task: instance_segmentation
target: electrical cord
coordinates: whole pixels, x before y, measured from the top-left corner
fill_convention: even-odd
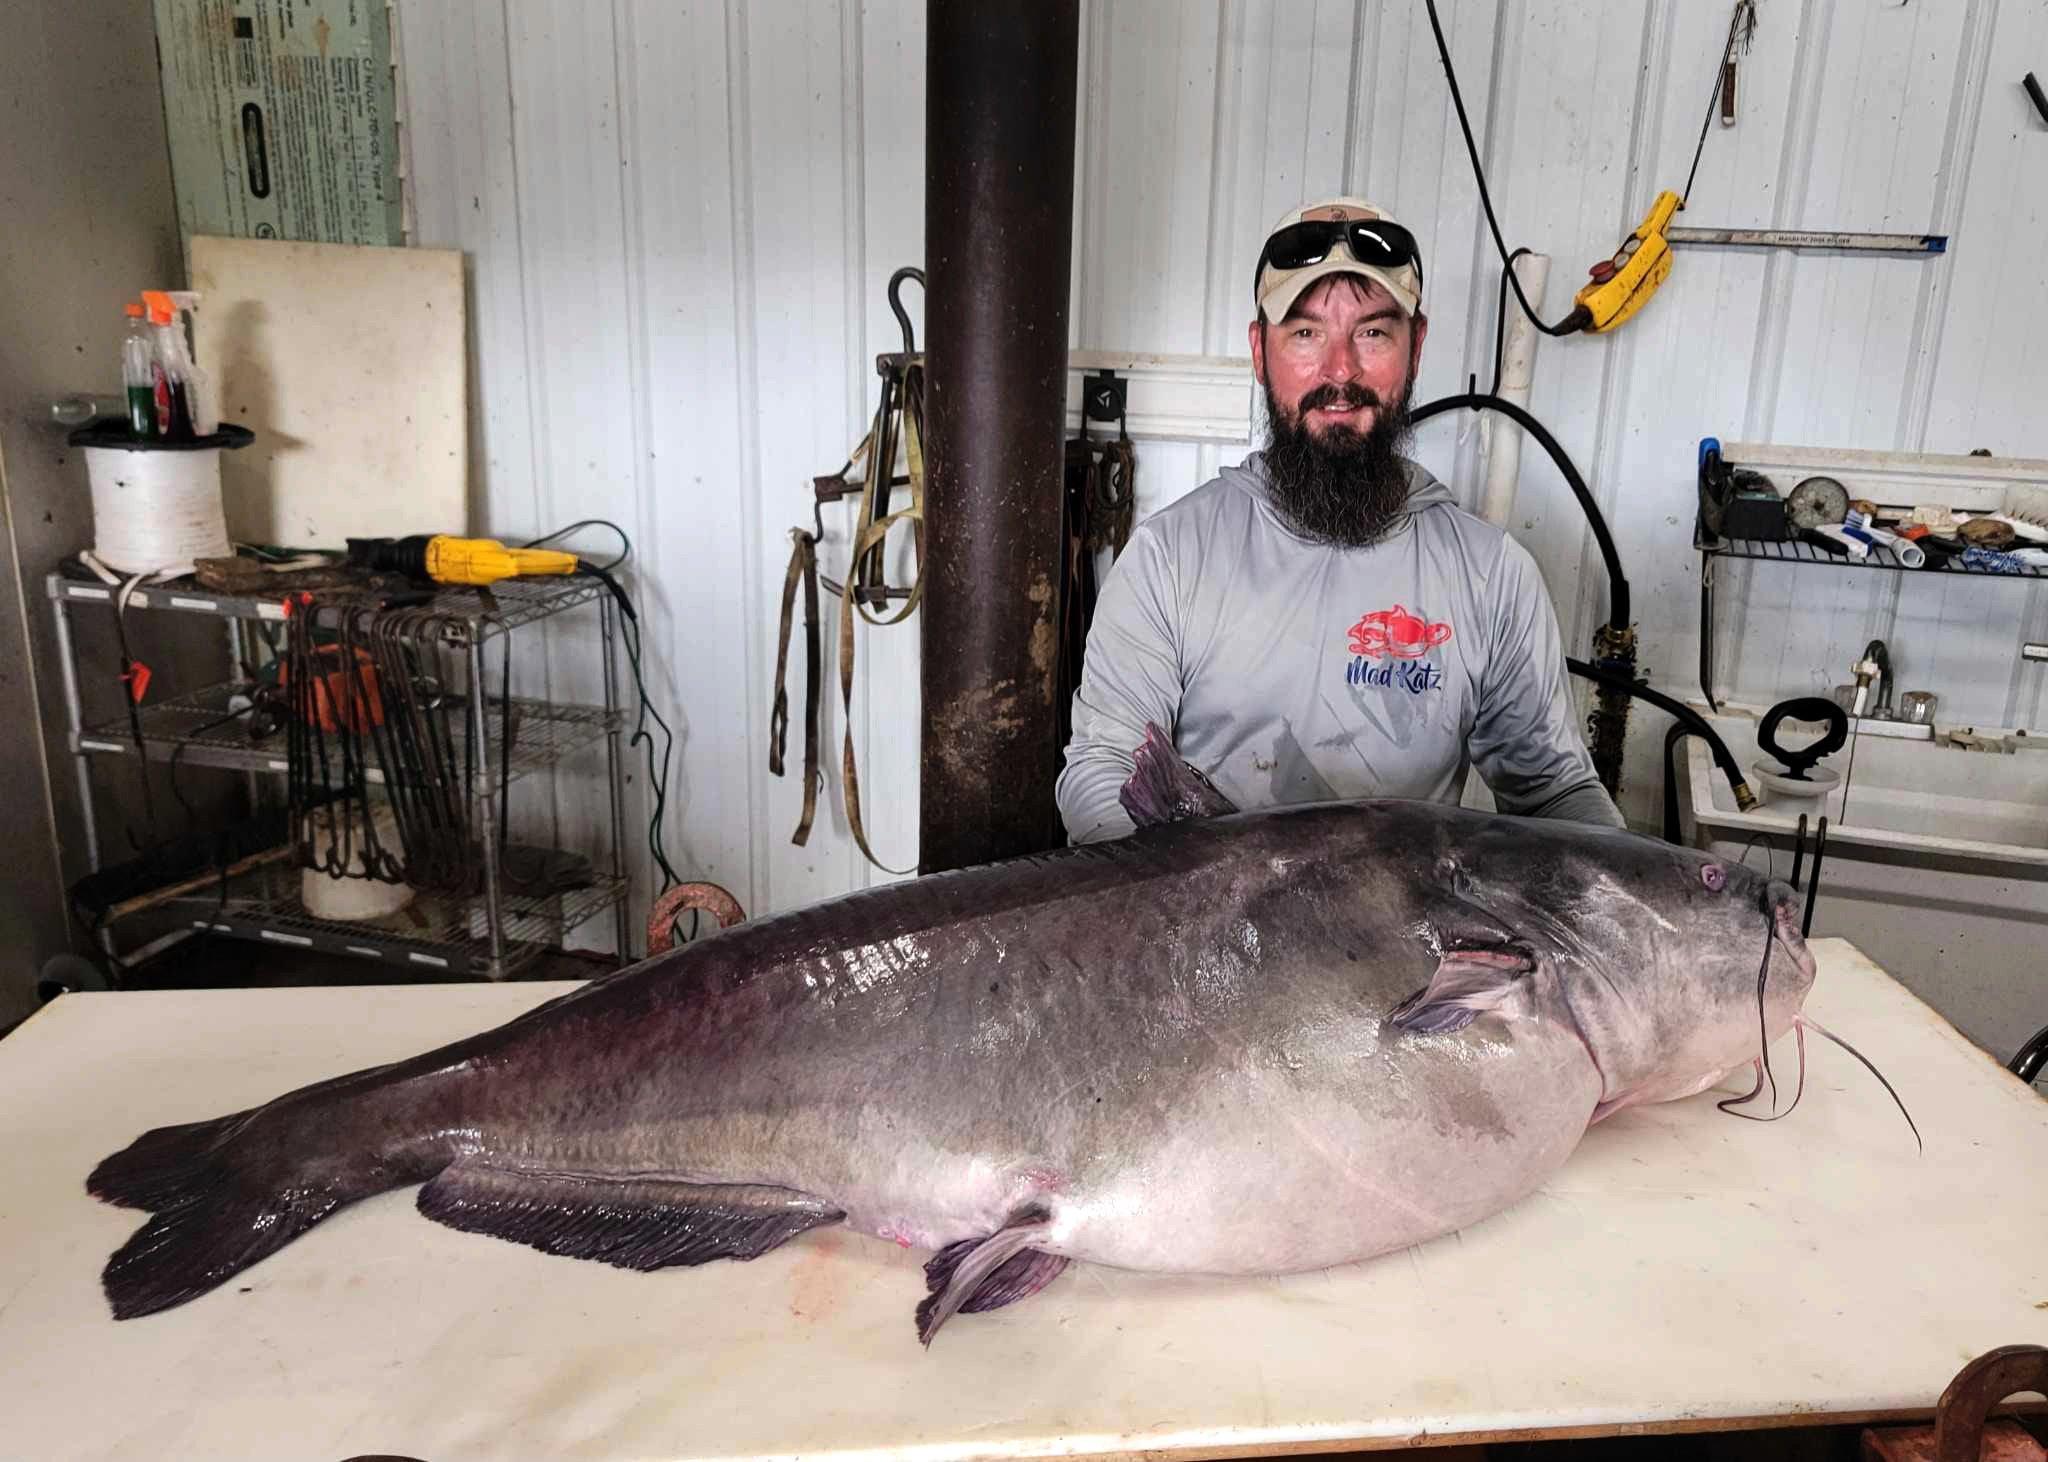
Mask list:
[[[1496,218],[1485,176],[1448,49],[1437,13],[1435,0],[1425,0],[1428,15],[1452,99],[1472,164],[1485,216],[1506,272],[1506,277],[1524,311],[1537,329],[1550,336],[1562,336],[1576,333],[1590,323],[1590,314],[1579,306],[1555,325],[1544,323],[1530,304],[1512,267],[1512,260]]]
[[[114,621],[121,663],[121,693],[138,759],[138,768],[149,835],[153,842],[158,836],[158,822],[149,772],[148,753],[139,711],[140,688],[135,678],[142,669],[133,657],[125,627],[125,618],[132,595],[149,574],[137,574],[123,583],[116,597]],[[139,851],[144,845],[136,839],[132,826],[126,830],[132,850]]]
[[[646,830],[650,854],[663,879],[656,896],[682,881],[666,855],[663,834],[674,733],[649,699],[645,680],[642,632],[631,598],[612,571],[631,558],[632,540],[622,527],[609,519],[587,518],[554,531],[520,546],[537,547],[556,542],[586,527],[604,527],[619,537],[620,555],[603,565],[583,560],[576,572],[600,580],[620,609],[620,637],[626,649],[638,700],[638,710],[629,745],[643,748],[653,802]],[[654,734],[647,729],[650,718],[662,734],[661,751],[657,760]]]
[[[584,528],[598,526],[608,528],[620,538],[622,547],[620,554],[602,567],[608,571],[624,563],[631,553],[631,542],[621,527],[611,520],[591,518],[578,521],[521,545],[527,548],[546,546]]]

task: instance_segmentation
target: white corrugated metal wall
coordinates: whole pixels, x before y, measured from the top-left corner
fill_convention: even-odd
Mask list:
[[[882,285],[922,252],[923,5],[918,1],[402,0],[399,10],[419,243],[463,247],[472,259],[477,526],[507,536],[606,515],[633,533],[651,687],[678,736],[665,825],[677,867],[728,884],[753,912],[798,905],[876,879],[847,836],[839,797],[837,704],[825,716],[828,792],[807,848],[791,846],[802,787],[765,770],[776,619],[789,528],[809,518],[809,478],[839,466],[873,409],[873,357],[896,339]],[[1667,690],[1694,692],[1698,564],[1690,548],[1695,444],[1702,435],[1820,445],[2048,456],[2033,340],[2048,330],[2048,270],[2042,249],[2048,134],[2016,83],[2048,57],[2048,6],[2037,0],[1761,0],[1761,27],[1742,69],[1738,126],[1713,129],[1685,223],[1951,233],[1941,259],[1688,250],[1648,311],[1613,337],[1543,342],[1532,406],[1577,459],[1609,516],[1634,587],[1646,667]],[[1420,0],[1084,0],[1072,344],[1085,349],[1242,356],[1251,263],[1268,223],[1302,197],[1342,189],[1383,201],[1426,241],[1432,330],[1418,401],[1489,375],[1498,270]],[[1682,187],[1730,7],[1691,0],[1443,0],[1441,10],[1507,236],[1554,257],[1550,314],[1664,187]],[[2048,637],[2048,595],[2020,586],[1759,567],[1726,573],[1720,629],[1724,691],[1760,702],[1834,683],[1873,633],[1889,638],[1902,682],[1939,691],[1946,716],[2038,727],[2047,677],[2017,659],[2020,639]],[[862,637],[853,710],[873,845],[894,863],[916,855],[916,621]],[[1512,527],[1541,563],[1572,644],[1583,648],[1606,603],[1599,560],[1567,489],[1531,446]],[[1236,449],[1157,441],[1141,448],[1141,512],[1190,490]],[[595,695],[589,639],[560,635],[521,674],[554,695]],[[1442,419],[1421,429],[1418,454],[1470,496],[1477,457],[1468,425]],[[1635,717],[1625,807],[1646,820],[1656,797],[1659,719]],[[587,776],[562,775],[550,810],[571,842],[595,837],[604,797]],[[829,516],[828,572],[842,564],[850,505]]]

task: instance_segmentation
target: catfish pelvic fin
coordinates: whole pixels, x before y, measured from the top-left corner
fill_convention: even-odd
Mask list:
[[[1119,802],[1139,829],[1185,819],[1224,816],[1241,810],[1200,771],[1180,758],[1168,736],[1156,723],[1147,722],[1145,739],[1134,752],[1134,770],[1119,791]]]
[[[1033,1250],[1028,1245],[1042,1235],[1049,1218],[1041,1208],[1020,1210],[1004,1228],[984,1238],[960,1240],[942,1249],[924,1266],[929,1293],[916,1310],[919,1340],[928,1347],[939,1328],[955,1313],[988,1311],[1032,1296],[1055,1278],[1068,1266],[1067,1258]]]

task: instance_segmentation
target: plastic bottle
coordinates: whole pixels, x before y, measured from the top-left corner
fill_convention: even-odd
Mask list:
[[[192,317],[201,299],[199,292],[175,291],[169,296],[180,313],[177,335],[183,356],[183,366],[188,382],[189,407],[195,433],[202,437],[215,435],[220,427],[218,400],[208,373],[198,366],[196,359],[185,347],[188,339],[197,339]]]
[[[157,435],[157,426],[152,365],[152,341],[142,303],[131,302],[126,305],[127,326],[122,348],[122,377],[125,391],[126,413],[132,434],[139,438],[150,439]]]
[[[159,291],[145,291],[142,297],[146,306],[151,355],[150,362],[157,438],[169,440],[190,435],[189,409],[183,399],[184,383],[176,377],[176,360],[182,354],[181,343],[173,339],[175,312],[167,294]],[[184,423],[182,433],[176,429],[180,420]]]
[[[181,440],[213,435],[219,428],[217,408],[206,376],[195,364],[186,344],[186,319],[201,297],[190,291],[144,291],[143,298],[148,307],[156,363],[163,376],[158,395],[159,419],[165,438]]]

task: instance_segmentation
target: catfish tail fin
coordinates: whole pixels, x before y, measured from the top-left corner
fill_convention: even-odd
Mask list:
[[[98,1164],[86,1182],[88,1191],[107,1202],[150,1211],[150,1220],[111,1256],[101,1275],[104,1290],[116,1319],[134,1318],[173,1307],[205,1293],[274,1252],[346,1204],[422,1177],[416,1166],[373,1159],[344,1160],[286,1139],[297,1124],[273,1108],[259,1108],[211,1120],[153,1129]]]

